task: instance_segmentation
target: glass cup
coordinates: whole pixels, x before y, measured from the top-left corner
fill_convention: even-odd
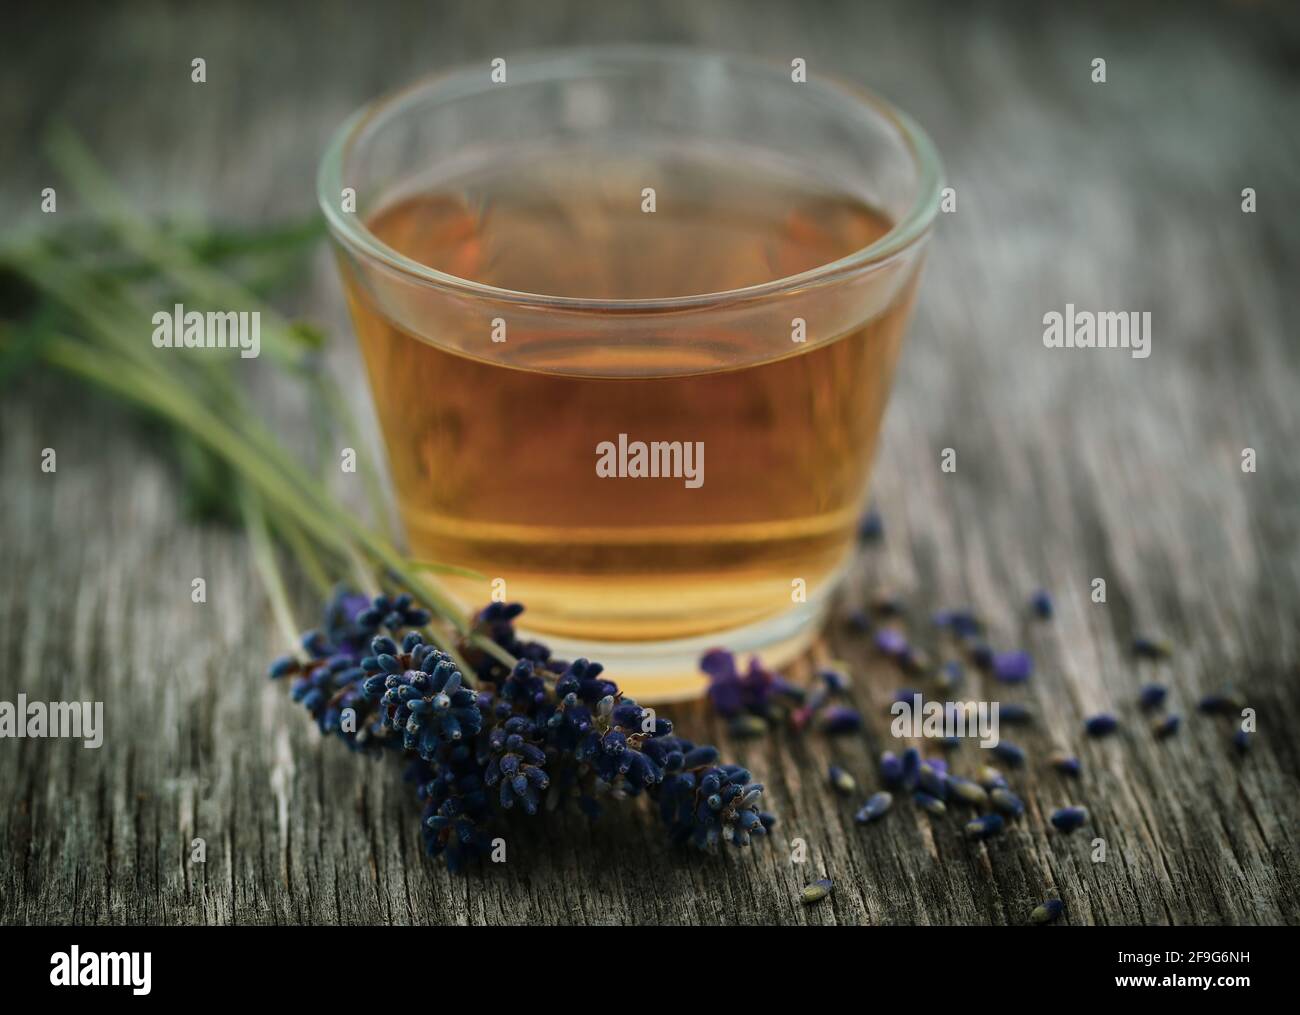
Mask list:
[[[637,700],[662,701],[697,695],[705,684],[697,660],[711,647],[759,653],[768,665],[781,666],[808,645],[851,558],[876,442],[941,187],[940,165],[930,142],[908,117],[874,95],[783,63],[674,48],[612,47],[515,57],[443,73],[367,106],[342,125],[323,160],[318,182],[387,449],[390,470],[412,556],[469,571],[436,579],[467,610],[501,598],[527,605],[519,627],[566,658],[595,658]]]

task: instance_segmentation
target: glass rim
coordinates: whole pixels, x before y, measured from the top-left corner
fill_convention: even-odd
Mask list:
[[[339,204],[344,161],[363,130],[433,89],[446,90],[448,98],[464,97],[484,90],[482,64],[463,64],[428,75],[364,104],[337,128],[325,151],[317,175],[317,198],[334,238],[405,276],[453,293],[502,302],[580,311],[667,311],[706,306],[721,306],[824,284],[888,262],[924,238],[939,209],[943,179],[938,153],[929,137],[909,115],[874,92],[835,76],[818,75],[818,84],[884,118],[898,134],[912,158],[918,180],[915,199],[890,230],[870,244],[837,259],[791,275],[739,288],[683,296],[618,299],[552,295],[514,290],[450,274],[415,261],[379,240],[356,213],[344,212]],[[598,58],[631,61],[693,63],[716,60],[753,69],[789,71],[777,60],[689,46],[621,44],[527,51],[511,58],[511,72],[519,83],[519,71],[547,67],[547,73],[524,76],[523,81],[554,80],[554,65]]]

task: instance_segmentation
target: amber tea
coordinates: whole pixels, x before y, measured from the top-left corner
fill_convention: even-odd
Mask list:
[[[806,642],[849,555],[916,281],[924,229],[886,250],[908,208],[826,166],[755,147],[746,140],[648,130],[592,139],[590,125],[610,112],[574,83],[578,101],[543,93],[536,101],[577,112],[578,125],[530,138],[532,118],[519,119],[517,141],[458,150],[390,175],[357,215],[369,253],[358,258],[345,235],[340,259],[411,555],[481,574],[438,579],[467,609],[495,597],[527,604],[523,625],[565,655],[591,654],[638,697],[667,698],[699,688],[693,661],[714,643],[784,657]]]

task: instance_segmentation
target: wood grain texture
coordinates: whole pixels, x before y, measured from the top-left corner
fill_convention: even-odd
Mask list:
[[[1035,14],[999,6],[739,3],[593,4],[576,3],[358,6],[343,4],[83,7],[75,16],[14,12],[0,71],[0,161],[5,219],[31,221],[49,174],[36,146],[51,121],[71,121],[142,205],[247,221],[309,210],[315,164],[329,131],[360,101],[436,67],[551,44],[621,40],[686,42],[792,58],[869,83],[913,113],[935,136],[960,204],[940,222],[874,477],[888,536],[860,557],[843,608],[882,587],[905,596],[926,635],[931,609],[969,603],[989,619],[995,645],[1031,649],[1039,670],[1022,695],[1041,717],[1018,741],[1038,760],[1055,744],[1079,749],[1085,776],[1071,783],[1035,760],[1013,779],[1030,809],[999,841],[969,846],[954,818],[934,822],[907,805],[865,830],[824,783],[832,759],[872,787],[875,755],[890,745],[885,707],[903,680],[837,623],[818,651],[851,662],[866,736],[732,742],[700,706],[676,712],[687,734],[717,741],[765,783],[781,822],[769,844],[715,858],[675,853],[643,808],[511,825],[508,863],[455,877],[420,856],[415,802],[393,766],[365,764],[318,736],[263,669],[278,647],[243,539],[181,521],[175,483],[153,445],[112,406],[47,375],[3,396],[0,425],[0,699],[103,699],[108,729],[100,751],[59,740],[0,740],[0,920],[5,923],[690,924],[1017,924],[1048,894],[1066,899],[1069,923],[1300,923],[1296,731],[1300,729],[1300,400],[1294,283],[1300,268],[1300,28],[1270,5],[1053,5]],[[1152,311],[1153,356],[1043,349],[1041,315],[1065,305]],[[1260,715],[1254,751],[1237,760],[1223,723],[1193,714],[1197,697],[1231,680]],[[357,371],[338,287],[323,253],[297,309],[333,327],[339,373]],[[1171,741],[1154,742],[1132,706],[1141,681],[1164,677],[1186,727]],[[1167,633],[1178,647],[1169,665],[1134,664],[1126,649],[1136,631]],[[1067,801],[1091,808],[1090,828],[1068,838],[1047,829],[1046,814]],[[1127,721],[1115,738],[1082,742],[1081,717],[1108,708]],[[1039,584],[1056,593],[1056,620],[1028,620],[1024,598]],[[804,908],[797,891],[824,872],[837,882],[828,901]],[[188,84],[191,57],[208,60],[208,84]],[[208,578],[208,604],[189,602],[192,577]],[[1091,835],[1107,839],[1107,863],[1089,862]],[[1257,188],[1259,213],[1241,214],[1241,188]],[[58,449],[58,473],[39,472],[43,447]],[[1108,580],[1106,605],[1088,600],[1092,578]],[[188,862],[194,836],[208,841],[207,863]],[[1108,60],[1108,83],[1089,81],[1094,56]],[[807,864],[789,862],[794,837],[808,842]],[[1239,469],[1242,448],[1257,449],[1258,473]],[[956,474],[939,471],[941,449],[957,450]],[[969,745],[953,756],[959,769],[977,763]]]

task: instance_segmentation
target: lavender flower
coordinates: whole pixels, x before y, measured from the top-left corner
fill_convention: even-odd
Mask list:
[[[354,748],[394,748],[412,760],[407,775],[423,804],[422,829],[426,849],[454,870],[489,851],[493,827],[507,813],[532,814],[570,804],[593,819],[602,812],[602,800],[648,795],[657,801],[671,840],[707,849],[722,841],[742,847],[771,828],[775,819],[761,809],[763,789],[743,767],[720,762],[717,749],[674,736],[672,724],[625,698],[597,664],[581,658],[570,663],[554,659],[545,644],[520,640],[513,625],[523,608],[517,604],[492,604],[475,617],[475,631],[518,660],[512,667],[468,640],[459,647],[468,671],[451,654],[427,643],[419,630],[431,617],[407,596],[366,599],[341,590],[329,600],[323,629],[305,634],[300,657],[285,657],[271,664],[273,678],[293,677],[292,694],[309,710],[323,732],[340,735]],[[789,688],[755,661],[734,683],[742,708],[763,708]],[[730,682],[723,659],[716,668]]]
[[[770,718],[774,707],[780,700],[796,701],[802,696],[791,684],[762,665],[757,656],[751,657],[747,670],[742,673],[738,668],[734,654],[722,649],[712,649],[700,659],[700,668],[710,679],[708,694],[715,711],[724,717],[731,718],[745,711],[766,718]]]

